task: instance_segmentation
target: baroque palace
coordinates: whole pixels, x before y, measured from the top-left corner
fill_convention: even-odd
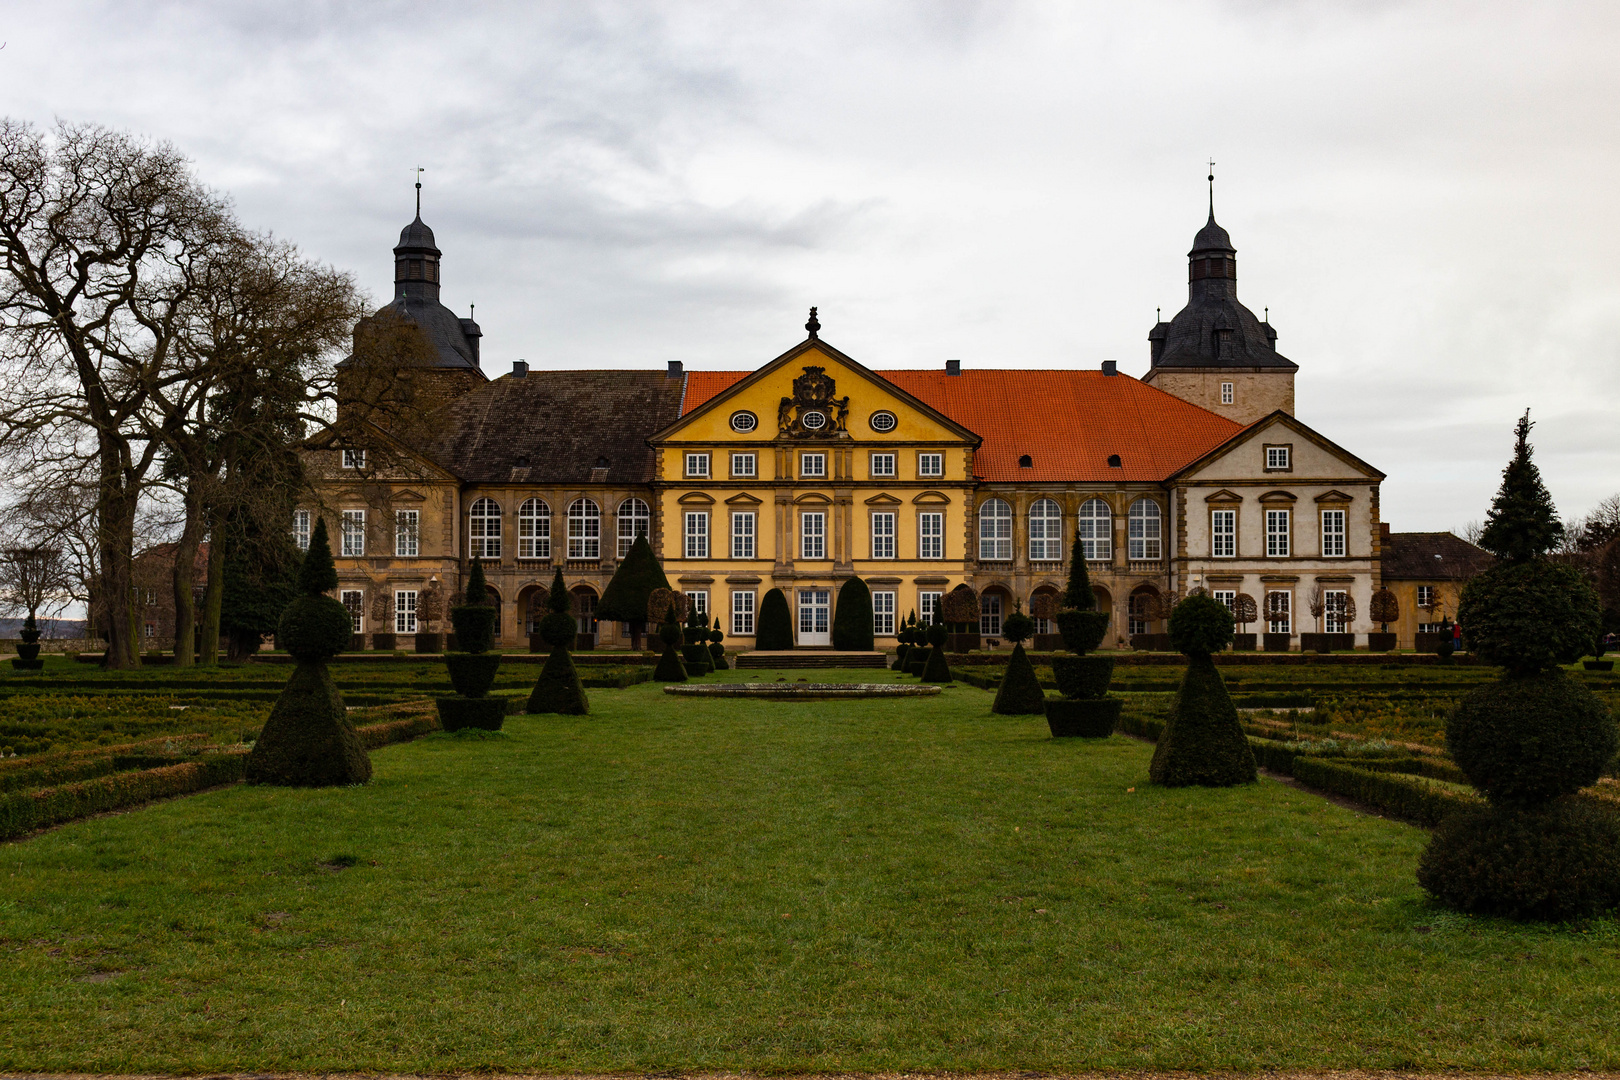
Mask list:
[[[481,559],[500,604],[499,641],[519,646],[544,612],[530,603],[559,566],[575,599],[581,630],[608,646],[630,643],[625,627],[593,619],[594,604],[636,536],[648,537],[668,576],[742,648],[750,648],[761,597],[774,587],[788,595],[800,646],[827,645],[838,585],[853,574],[870,584],[880,648],[911,609],[928,616],[941,596],[964,581],[981,595],[981,634],[996,637],[1003,618],[1041,592],[1061,592],[1071,545],[1080,543],[1115,645],[1162,629],[1163,598],[1201,587],[1226,600],[1247,592],[1264,612],[1262,630],[1280,634],[1375,631],[1363,616],[1380,579],[1379,471],[1293,417],[1295,364],[1276,352],[1276,332],[1236,299],[1236,250],[1211,213],[1189,252],[1189,303],[1149,333],[1151,369],[1138,381],[1104,361],[1100,370],[977,369],[952,360],[935,370],[874,370],[822,340],[814,308],[803,340],[753,370],[532,370],[520,361],[493,379],[480,366],[480,327],[440,304],[440,249],[418,213],[395,247],[396,295],[378,315],[407,327],[419,346],[401,377],[432,386],[438,406],[411,437],[373,418],[339,426],[307,445],[317,499],[296,513],[295,535],[305,544],[315,515],[329,519],[344,600],[360,633],[411,635],[421,629],[428,594],[452,595],[473,556]]]

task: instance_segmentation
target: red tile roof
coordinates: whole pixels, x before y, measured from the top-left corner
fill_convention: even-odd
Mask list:
[[[984,439],[975,457],[975,472],[984,481],[1095,482],[1162,480],[1239,433],[1242,426],[1124,375],[1107,376],[1096,370],[967,369],[953,377],[940,370],[889,370],[875,373]],[[751,372],[689,372],[682,415],[687,415]],[[1116,454],[1122,459],[1120,468],[1109,468],[1107,458]],[[1017,465],[1022,455],[1032,458],[1030,468]]]

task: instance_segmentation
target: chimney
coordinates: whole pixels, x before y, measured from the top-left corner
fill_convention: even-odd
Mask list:
[[[526,378],[528,373],[528,363],[524,360],[517,360],[513,362],[512,373],[512,377],[517,378]]]
[[[961,372],[961,361],[958,359],[950,359],[946,361],[946,372],[947,376],[960,376]]]
[[[1117,376],[1117,360],[1102,360],[1101,368],[1103,376]]]
[[[1390,525],[1386,522],[1380,522],[1379,524],[1381,537],[1387,540],[1390,535]]]
[[[672,360],[668,362],[667,377],[672,378],[681,377],[683,374],[683,362],[678,360]]]

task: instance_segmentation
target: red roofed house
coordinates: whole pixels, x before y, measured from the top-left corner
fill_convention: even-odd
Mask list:
[[[1365,610],[1379,579],[1379,472],[1293,417],[1294,364],[1275,351],[1276,332],[1236,300],[1235,250],[1212,215],[1189,253],[1189,304],[1149,334],[1151,370],[1139,380],[1115,371],[1002,369],[873,370],[821,340],[814,308],[803,341],[759,368],[731,371],[533,371],[523,364],[492,380],[480,368],[477,326],[438,305],[438,248],[419,218],[401,235],[394,311],[421,322],[453,397],[420,445],[402,446],[374,427],[312,442],[309,462],[326,476],[319,503],[299,513],[302,536],[313,512],[329,514],[346,595],[382,590],[392,603],[351,605],[392,614],[382,632],[413,633],[418,591],[439,580],[455,589],[468,559],[477,554],[502,605],[501,641],[518,645],[537,616],[529,601],[560,565],[581,610],[581,629],[609,645],[628,641],[621,628],[595,624],[588,612],[636,535],[649,535],[671,581],[725,627],[731,644],[749,647],[762,594],[774,587],[788,596],[801,646],[827,645],[838,586],[857,575],[872,588],[880,645],[911,610],[928,615],[941,595],[966,582],[981,595],[981,634],[995,638],[1005,617],[1037,593],[1061,591],[1072,544],[1081,544],[1100,603],[1114,614],[1111,643],[1162,630],[1157,599],[1205,587],[1224,599],[1252,595],[1274,634],[1369,631]]]

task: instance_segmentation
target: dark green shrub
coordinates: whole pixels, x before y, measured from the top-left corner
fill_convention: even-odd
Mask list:
[[[713,668],[708,646],[702,643],[690,643],[682,646],[680,651],[685,668],[689,677],[700,677],[711,672]]]
[[[1035,629],[1035,621],[1021,611],[1021,606],[1015,606],[1015,612],[1004,620],[1002,630],[1002,637],[1016,645],[1032,637]]]
[[[352,633],[351,616],[341,603],[327,596],[306,596],[295,597],[285,608],[277,628],[277,643],[298,659],[306,661],[324,660],[341,652],[349,645]]]
[[[1056,738],[1070,737],[1105,738],[1112,734],[1118,723],[1123,704],[1122,698],[1098,698],[1094,699],[1050,699],[1044,705],[1051,735]]]
[[[926,639],[934,652],[942,652],[949,635],[949,628],[944,623],[934,623],[927,628]]]
[[[12,792],[0,796],[0,840],[8,840],[54,825],[163,798],[170,798],[240,781],[245,774],[246,756],[238,754],[219,754],[200,757],[192,761],[135,772],[125,772],[41,790]]]
[[[653,676],[654,680],[664,682],[687,682],[688,676],[673,643],[666,640],[664,644],[664,650],[656,667]]]
[[[724,647],[720,642],[713,642],[708,646],[712,670],[729,670],[729,665],[726,658]]]
[[[509,699],[496,697],[471,698],[459,697],[436,698],[441,727],[449,733],[465,729],[500,730],[503,725]]]
[[[792,649],[794,644],[792,618],[787,599],[781,589],[774,588],[766,592],[761,601],[756,629],[756,649],[763,651],[779,651]]]
[[[1536,676],[1508,677],[1474,691],[1460,701],[1445,726],[1447,751],[1473,784],[1494,803],[1528,806],[1568,795],[1596,782],[1620,749],[1620,731],[1602,700],[1559,669]]]
[[[676,646],[681,644],[684,638],[683,627],[675,617],[672,604],[665,619],[661,624],[659,630],[659,639],[666,646]]]
[[[1093,610],[1085,611],[1070,609],[1060,609],[1056,615],[1055,620],[1065,647],[1080,656],[1096,650],[1104,639],[1110,620],[1110,613]]]
[[[1061,607],[1065,609],[1083,611],[1092,611],[1096,609],[1096,597],[1089,581],[1089,575],[1083,555],[1083,543],[1077,526],[1076,531],[1071,543],[1069,572]]]
[[[909,652],[912,647],[907,643],[901,642],[897,647],[895,659],[890,668],[891,671],[904,672],[907,666],[907,657]]]
[[[1440,902],[1463,911],[1525,919],[1558,920],[1596,915],[1620,905],[1620,823],[1613,812],[1584,805],[1577,800],[1563,799],[1533,811],[1499,807],[1455,814],[1440,823],[1419,861],[1418,883]]]
[[[502,658],[499,653],[451,653],[445,655],[444,661],[448,669],[452,684],[457,694],[469,698],[481,698],[487,695],[492,686]]]
[[[925,645],[917,645],[908,650],[907,659],[906,673],[921,678],[926,668],[928,657],[933,650]]]
[[[538,680],[527,701],[525,712],[535,714],[585,715],[589,713],[588,701],[576,667],[567,648],[557,647],[552,650],[543,666]]]
[[[1207,655],[1224,650],[1233,638],[1234,622],[1231,612],[1223,603],[1204,593],[1196,593],[1189,596],[1173,608],[1169,620],[1168,630],[1172,646],[1178,651],[1190,656]]]
[[[1573,662],[1586,654],[1601,631],[1602,609],[1596,592],[1577,568],[1540,560],[1501,564],[1476,575],[1464,588],[1457,612],[1466,647],[1486,662],[1522,675]]]
[[[646,537],[637,537],[619,565],[597,604],[596,617],[625,623],[630,630],[633,646],[638,648],[648,615],[649,600],[655,589],[669,590],[669,583]]]
[[[1553,501],[1541,480],[1538,469],[1532,461],[1533,450],[1527,439],[1532,426],[1527,412],[1515,427],[1516,442],[1514,455],[1504,470],[1502,481],[1480,536],[1479,546],[1509,562],[1522,562],[1537,558],[1553,550],[1565,534],[1557,516]]]
[[[573,615],[574,600],[571,594],[567,591],[561,570],[557,568],[545,602],[549,613],[541,619],[538,629],[543,641],[554,648],[570,648],[574,643],[577,630],[577,623]]]
[[[832,642],[834,649],[849,651],[871,651],[874,647],[873,613],[870,589],[860,577],[853,577],[846,580],[839,590],[832,629]]]
[[[930,683],[948,683],[953,681],[943,645],[943,639],[947,629],[942,626],[936,627],[941,633],[942,642],[930,649],[922,673],[922,681]]]
[[[275,704],[248,758],[245,777],[249,782],[291,786],[338,786],[367,782],[372,774],[368,756],[347,716],[342,695],[334,684],[324,662],[301,660]]]
[[[684,631],[684,643],[690,645],[707,643],[708,629],[705,618],[695,603],[690,605]]]
[[[1482,800],[1470,794],[1428,785],[1382,768],[1383,762],[1350,758],[1331,759],[1304,754],[1293,754],[1285,767],[1276,770],[1287,772],[1308,787],[1371,806],[1391,815],[1423,826],[1432,827],[1461,809],[1468,809],[1482,805]],[[1280,755],[1268,747],[1268,769]]]
[[[1053,656],[1052,664],[1059,691],[1066,697],[1074,699],[1098,699],[1107,695],[1115,663],[1112,657],[1082,656]]]
[[[1208,653],[1193,653],[1149,767],[1151,781],[1168,786],[1228,786],[1257,780],[1256,762],[1224,683]]]
[[[993,713],[1005,715],[1019,715],[1040,714],[1045,711],[1046,704],[1045,695],[1021,642],[1016,644],[991,709]]]

